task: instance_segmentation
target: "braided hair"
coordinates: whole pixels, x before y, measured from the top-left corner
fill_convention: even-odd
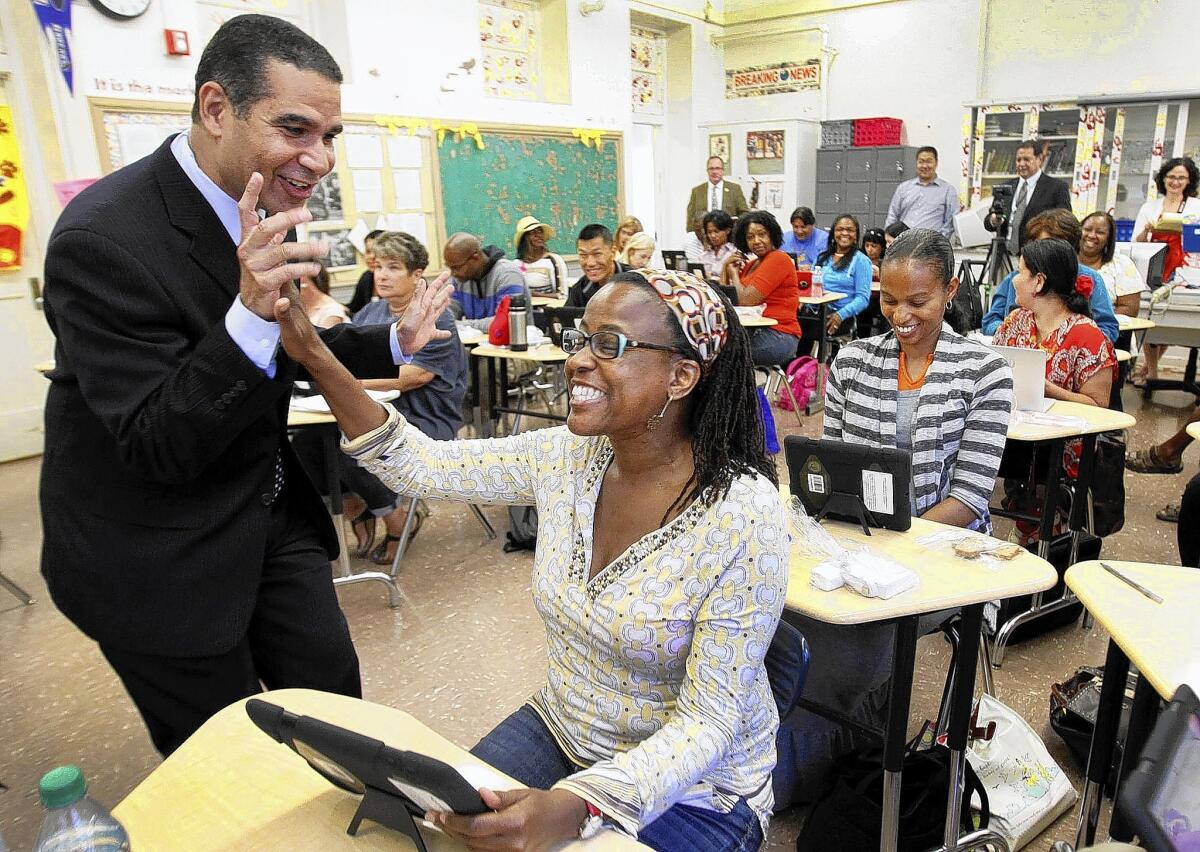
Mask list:
[[[713,505],[726,496],[734,479],[743,475],[761,475],[777,486],[778,477],[775,465],[766,453],[764,428],[760,415],[749,337],[732,305],[724,295],[715,290],[724,305],[729,325],[728,339],[718,355],[702,372],[701,378],[687,398],[686,427],[692,438],[694,472],[664,516],[664,522],[673,510],[700,498],[704,505]],[[638,286],[653,295],[663,323],[671,332],[671,345],[678,348],[686,357],[703,365],[700,355],[688,340],[670,307],[663,303],[647,280],[635,271],[615,275],[610,283],[626,282]]]

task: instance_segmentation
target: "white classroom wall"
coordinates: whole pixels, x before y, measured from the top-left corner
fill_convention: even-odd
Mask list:
[[[645,3],[609,0],[601,11],[583,17],[577,0],[567,0],[571,103],[532,103],[491,99],[481,93],[476,0],[323,0],[345,5],[344,32],[337,34],[350,48],[343,102],[346,112],[384,113],[487,122],[618,130],[630,140],[635,119],[629,104],[629,13],[632,8],[683,27],[673,39],[668,111],[639,149],[654,152],[653,169],[634,162],[633,145],[626,145],[626,208],[636,215],[654,197],[650,218],[665,245],[681,236],[688,191],[702,180],[709,133],[716,128],[749,130],[780,126],[810,129],[819,120],[885,115],[905,120],[908,145],[933,144],[941,151],[941,176],[956,184],[960,175],[964,104],[979,100],[1042,100],[1075,93],[1200,89],[1200,66],[1191,65],[1187,49],[1153,49],[1194,13],[1194,0],[1125,4],[1099,0],[1055,0],[1034,8],[1020,0],[905,0],[771,21],[764,28],[825,26],[834,56],[820,92],[726,100],[724,93],[725,51],[739,48],[716,38],[734,32],[702,22],[703,0]],[[43,42],[39,47],[52,98],[67,177],[91,177],[100,173],[87,96],[188,101],[199,45],[199,14],[194,0],[160,0],[134,22],[113,22],[85,3],[73,4],[76,93],[68,96]],[[813,202],[812,160],[789,153],[788,205]],[[185,29],[194,37],[192,57],[167,57],[162,48],[163,28]],[[457,76],[455,92],[440,92],[447,73],[472,56],[478,60],[473,74]],[[811,55],[815,34],[796,35],[797,59]],[[1041,33],[1027,45],[1021,38],[1028,32]],[[744,157],[731,171],[744,174]],[[734,133],[734,152],[745,141]],[[652,170],[654,188],[644,185]]]

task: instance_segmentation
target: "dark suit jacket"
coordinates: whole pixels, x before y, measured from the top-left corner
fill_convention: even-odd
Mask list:
[[[1018,236],[1018,245],[1023,246],[1026,241],[1024,226],[1035,216],[1048,210],[1059,209],[1071,209],[1070,189],[1067,183],[1060,179],[1052,177],[1043,172],[1038,179],[1031,197],[1027,201],[1021,225],[1021,232]],[[1006,212],[1011,214],[1017,188],[1020,178],[1003,181],[1003,185],[1008,185],[1014,187],[1014,194]],[[987,216],[984,220],[985,228],[990,231],[996,230]]]
[[[176,162],[168,141],[153,154],[96,183],[70,202],[50,237],[46,259],[45,311],[57,342],[45,413],[45,448],[39,489],[44,531],[42,570],[56,605],[91,638],[119,648],[166,656],[206,656],[228,651],[244,636],[256,601],[270,521],[269,503],[277,448],[283,450],[290,510],[310,516],[331,559],[338,550],[327,511],[285,440],[288,399],[299,368],[280,350],[273,380],[256,367],[228,335],[223,319],[240,287],[235,248],[215,213]],[[359,376],[395,375],[385,327],[361,330],[345,323],[322,334],[335,353]]]
[[[685,231],[691,230],[695,219],[704,215],[709,209],[710,182],[706,181],[694,187],[689,198]],[[742,216],[749,210],[744,194],[739,184],[726,180],[723,189],[722,210],[735,218]]]

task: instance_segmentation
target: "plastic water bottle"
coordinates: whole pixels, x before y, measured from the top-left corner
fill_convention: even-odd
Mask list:
[[[509,307],[509,346],[511,351],[526,351],[528,347],[527,326],[527,313],[528,309],[523,295],[517,295],[511,299]]]
[[[87,789],[82,770],[73,764],[59,767],[45,774],[39,784],[40,799],[47,810],[33,852],[128,852],[130,845],[127,833],[118,821],[102,806],[86,796]]]
[[[817,265],[812,271],[812,296],[815,298],[823,296],[823,268]]]

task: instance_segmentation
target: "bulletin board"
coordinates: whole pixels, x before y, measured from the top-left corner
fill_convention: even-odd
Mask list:
[[[144,101],[88,98],[102,176],[106,175],[156,150],[167,137],[191,127],[190,103]]]
[[[556,236],[549,242],[550,251],[574,256],[576,236],[583,226],[596,221],[614,229],[624,205],[622,136],[618,133],[573,133],[567,130],[499,125],[479,126],[485,148],[480,149],[473,138],[446,136],[436,150],[438,193],[442,206],[446,235],[462,231],[482,236],[485,243],[500,246],[511,258],[516,252],[512,242],[516,221],[529,214],[556,229]]]

